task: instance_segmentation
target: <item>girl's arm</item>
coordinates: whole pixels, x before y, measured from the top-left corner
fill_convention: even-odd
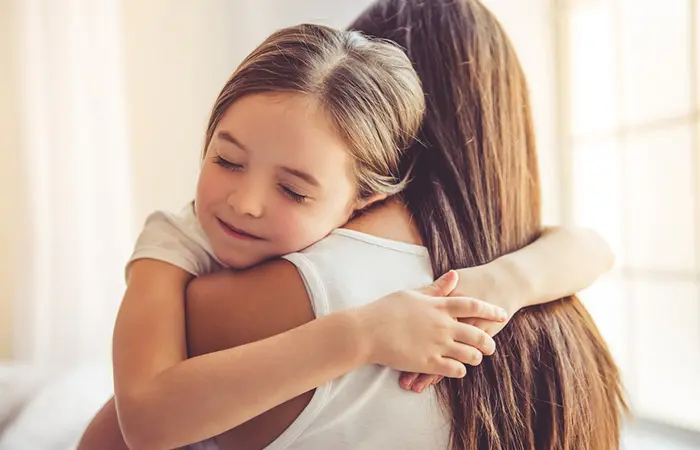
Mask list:
[[[531,294],[528,301],[523,302],[523,306],[530,306],[547,302],[574,294],[590,286],[602,275],[610,270],[614,266],[615,257],[607,242],[599,233],[590,228],[570,227],[546,227],[538,240],[518,253],[511,254],[511,261],[524,278],[529,280]]]
[[[481,266],[459,270],[460,280],[452,295],[470,296],[491,302],[503,307],[513,314],[522,308],[548,302],[571,295],[591,285],[600,276],[611,268],[614,262],[614,256],[607,243],[598,233],[591,229],[571,227],[554,227],[544,229],[540,238],[528,246]]]
[[[583,228],[555,227],[544,229],[541,237],[531,244],[515,252],[504,255],[485,265],[458,270],[460,280],[452,295],[466,296],[478,298],[501,307],[508,311],[509,318],[522,308],[549,302],[571,295],[591,285],[600,276],[613,266],[614,256],[606,242],[596,231]],[[505,326],[507,322],[496,323],[473,318],[466,321],[494,336]]]
[[[591,229],[572,227],[553,227],[544,229],[539,239],[527,246],[484,265],[458,270],[461,279],[452,295],[469,296],[481,299],[504,308],[508,313],[510,318],[522,308],[553,301],[573,294],[591,285],[600,276],[611,268],[614,262],[614,256],[607,243],[597,232]],[[442,377],[432,375],[412,373],[403,373],[400,379],[401,387],[421,393],[428,385],[437,383]],[[499,323],[468,318],[467,322],[482,329],[493,337],[502,330],[506,322]]]
[[[315,320],[282,334],[245,345],[185,360],[185,339],[184,302],[178,301],[174,286],[183,280],[181,271],[168,264],[151,260],[139,260],[131,264],[127,289],[115,327],[114,347],[115,399],[120,424],[126,443],[133,449],[174,448],[217,435],[315,387],[365,364],[375,363],[406,370],[418,370],[450,376],[464,376],[464,366],[458,362],[473,363],[480,361],[481,353],[467,344],[473,343],[486,354],[493,353],[493,341],[477,328],[458,322],[455,318],[476,316],[498,321],[503,312],[498,308],[472,299],[458,298],[425,298],[429,294],[447,295],[457,282],[454,272],[440,280],[425,292],[410,291],[392,294],[364,307],[337,313]],[[246,300],[252,306],[263,300],[284,295],[286,300],[265,311],[251,307],[247,320],[284,324],[287,316],[305,321],[312,318],[303,284],[293,267],[279,271],[279,265],[290,265],[284,261],[277,261],[229,276],[248,281],[247,288],[229,292],[228,301]]]

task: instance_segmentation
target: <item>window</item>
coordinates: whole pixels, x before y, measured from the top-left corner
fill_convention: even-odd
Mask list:
[[[700,431],[700,149],[699,120],[700,3],[696,0],[560,0],[556,7],[561,124],[562,214],[564,222],[595,227],[608,239],[617,255],[617,266],[605,279],[581,295],[591,311],[620,365],[636,416]]]

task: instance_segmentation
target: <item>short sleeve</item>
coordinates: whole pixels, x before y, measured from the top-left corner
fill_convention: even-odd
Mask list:
[[[133,252],[127,264],[126,270],[133,261],[146,258],[165,262],[180,268],[193,275],[198,276],[211,272],[215,261],[209,250],[203,245],[202,238],[200,234],[193,213],[191,215],[184,213],[176,215],[158,211],[148,217],[138,238]]]

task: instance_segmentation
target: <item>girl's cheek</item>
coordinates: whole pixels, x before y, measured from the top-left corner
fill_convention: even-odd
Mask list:
[[[207,167],[202,170],[198,178],[196,196],[201,198],[198,199],[207,203],[211,203],[212,201],[221,200],[217,197],[222,197],[224,193],[222,188],[224,180],[221,180],[219,174]]]
[[[278,231],[276,233],[286,252],[298,251],[310,245],[324,237],[330,230],[323,230],[320,221],[302,214],[290,213],[285,216],[278,219],[275,227]]]
[[[284,243],[286,247],[291,248],[297,247],[297,243],[305,240],[308,232],[308,228],[304,226],[304,221],[299,220],[299,218],[291,216],[277,222],[276,229],[278,230],[280,241]]]

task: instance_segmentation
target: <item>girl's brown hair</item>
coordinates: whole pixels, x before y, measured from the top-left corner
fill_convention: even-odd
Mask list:
[[[427,99],[427,112],[418,141],[409,149],[400,167],[404,174],[413,165],[412,178],[402,195],[430,252],[434,274],[443,273],[451,268],[477,266],[536,241],[541,232],[539,175],[527,84],[513,47],[496,19],[478,0],[378,0],[350,28],[393,41],[405,48],[421,78]],[[466,378],[441,381],[439,393],[452,420],[451,447],[455,450],[555,450],[611,450],[619,448],[621,417],[626,408],[618,370],[590,315],[575,296],[520,311],[496,338],[498,351],[479,366],[468,370]]]
[[[420,125],[426,107],[419,79],[406,55],[397,45],[377,39],[371,39],[356,31],[342,31],[319,25],[302,24],[280,30],[272,34],[243,61],[224,86],[213,107],[206,134],[204,152],[208,147],[216,128],[224,113],[236,100],[251,94],[284,92],[312,96],[329,116],[336,129],[347,145],[354,160],[360,198],[365,198],[375,194],[395,194],[405,187],[405,179],[400,176],[399,163],[403,151],[409,146]]]

